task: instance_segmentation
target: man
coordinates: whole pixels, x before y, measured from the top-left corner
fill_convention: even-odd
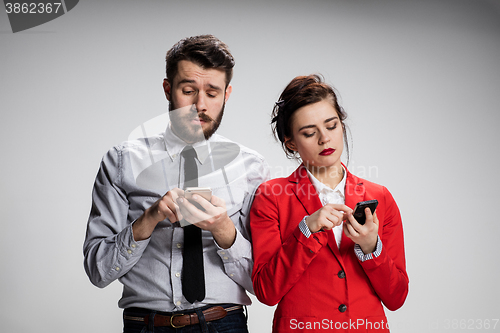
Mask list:
[[[210,34],[183,39],[169,50],[166,57],[167,77],[162,84],[169,103],[170,123],[161,135],[126,142],[110,150],[104,157],[94,185],[93,200],[84,247],[84,266],[92,283],[102,288],[118,278],[124,287],[119,307],[124,308],[124,332],[158,331],[163,332],[207,332],[211,326],[219,332],[248,332],[243,306],[251,303],[245,289],[253,293],[251,278],[253,262],[247,217],[255,190],[269,175],[268,167],[260,155],[215,133],[222,119],[225,105],[232,91],[231,80],[234,60],[226,45]],[[210,188],[213,195],[207,199],[195,194],[188,200],[184,190],[190,186]]]

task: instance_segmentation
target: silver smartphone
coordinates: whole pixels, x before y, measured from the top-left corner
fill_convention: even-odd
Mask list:
[[[192,195],[196,194],[202,197],[208,201],[210,201],[212,196],[212,192],[211,188],[205,187],[187,187],[184,192],[184,197],[188,200],[199,209],[204,211],[204,209],[196,202],[192,199]],[[181,227],[183,227],[192,224],[183,219],[180,222]]]
[[[184,194],[186,199],[191,200],[193,195],[196,194],[204,198],[208,201],[210,201],[212,196],[212,192],[211,188],[207,187],[187,187]]]

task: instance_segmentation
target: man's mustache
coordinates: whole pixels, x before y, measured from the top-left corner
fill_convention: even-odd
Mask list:
[[[204,113],[198,113],[198,117],[202,120],[208,123],[214,121],[214,119]]]
[[[198,118],[208,123],[211,122],[215,121],[214,119],[207,115],[203,112],[198,112],[195,105],[193,104],[190,109],[190,112],[193,114],[189,115],[194,117],[195,114],[197,114]]]

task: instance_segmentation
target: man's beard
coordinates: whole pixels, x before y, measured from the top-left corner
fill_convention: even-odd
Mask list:
[[[196,107],[193,103],[188,111],[188,107],[184,107],[176,110],[174,101],[173,100],[169,102],[169,113],[172,129],[177,136],[188,143],[193,143],[208,139],[216,132],[220,125],[224,112],[225,106],[225,102],[224,102],[216,119],[211,118],[204,112],[197,112]],[[207,128],[203,129],[200,124],[192,124],[192,120],[196,118],[202,120],[209,125]]]

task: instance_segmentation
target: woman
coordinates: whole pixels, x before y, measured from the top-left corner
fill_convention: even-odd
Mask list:
[[[263,183],[257,191],[250,215],[254,257],[253,284],[257,299],[268,305],[278,304],[273,320],[273,332],[288,332],[337,330],[347,332],[389,332],[382,302],[390,311],[402,307],[408,292],[408,278],[406,274],[402,223],[398,207],[386,187],[353,176],[341,162],[346,133],[344,122],[346,114],[339,105],[334,90],[315,75],[294,78],[283,92],[273,111],[273,131],[288,156],[299,155],[302,163],[292,175]],[[378,206],[374,214],[367,207],[365,224],[361,225],[354,219],[352,207],[358,202],[377,198]]]

